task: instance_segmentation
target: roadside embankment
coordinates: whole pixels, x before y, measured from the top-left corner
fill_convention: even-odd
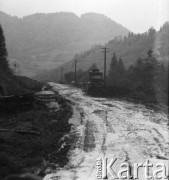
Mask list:
[[[71,103],[56,92],[51,91],[48,86],[48,90],[37,93],[36,99],[31,108],[21,112],[12,113],[6,114],[2,113],[0,117],[0,180],[10,174],[16,174],[27,172],[31,172],[39,175],[42,177],[44,177],[46,173],[50,172],[57,167],[62,167],[68,162],[67,154],[71,146],[71,142],[73,141],[73,137],[68,135],[71,129],[71,125],[68,121],[72,115],[72,110]]]

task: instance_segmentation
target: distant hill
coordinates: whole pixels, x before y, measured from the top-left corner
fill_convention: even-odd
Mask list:
[[[22,18],[19,18],[15,16],[11,16],[4,13],[0,11],[0,24],[2,25],[6,39],[7,48],[9,53],[9,57],[10,61],[16,61],[18,62],[23,73],[30,76],[33,76],[43,70],[49,70],[59,66],[73,58],[74,54],[82,52],[86,50],[92,46],[92,45],[105,43],[116,36],[124,36],[128,34],[129,30],[105,16],[100,14],[90,13],[84,14],[80,17],[79,17],[72,13],[51,13],[47,14],[43,13],[26,16]]]
[[[135,63],[138,58],[141,57],[146,57],[147,51],[151,48],[156,55],[158,60],[160,60],[166,66],[169,60],[169,23],[167,22],[161,28],[157,33],[155,29],[151,28],[146,32],[142,34],[137,34],[129,33],[126,37],[122,38],[115,38],[110,41],[106,44],[106,47],[108,47],[107,60],[107,71],[109,71],[109,67],[111,59],[114,51],[118,57],[121,57],[124,63],[126,68]],[[100,45],[96,45],[87,51],[83,53],[78,54],[71,60],[73,61],[68,62],[63,65],[64,71],[64,73],[71,72],[69,71],[74,71],[74,64],[73,60],[76,59],[78,60],[77,69],[86,70],[94,63],[99,67],[102,72],[103,70],[103,60],[104,56]],[[51,81],[57,81],[59,80],[61,75],[60,70],[60,68],[57,68],[51,71],[39,74],[36,78],[40,80]]]

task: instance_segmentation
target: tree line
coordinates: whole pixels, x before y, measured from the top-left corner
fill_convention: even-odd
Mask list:
[[[167,104],[168,102],[168,67],[164,69],[164,66],[156,57],[151,49],[149,49],[147,53],[147,56],[144,58],[139,57],[134,65],[132,65],[127,69],[124,67],[122,59],[117,60],[117,58],[115,52],[112,58],[108,75],[108,85],[120,88],[130,93],[130,96],[145,102],[158,103],[162,103]]]
[[[164,66],[156,57],[152,50],[149,49],[145,58],[139,57],[136,62],[136,63],[127,68],[124,66],[123,59],[117,56],[115,52],[113,54],[107,75],[107,83],[106,81],[107,86],[102,92],[104,96],[107,95],[113,97],[116,93],[116,97],[120,96],[124,96],[142,101],[142,102],[157,103],[168,104],[168,66],[166,69]],[[77,73],[77,78],[76,76],[78,82],[82,82],[89,81],[89,71],[98,67],[94,64],[86,71],[78,70]],[[70,72],[65,74],[65,81],[69,83],[73,82],[74,78],[74,72]]]

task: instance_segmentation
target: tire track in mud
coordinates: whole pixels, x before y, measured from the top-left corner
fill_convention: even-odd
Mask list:
[[[101,146],[101,152],[99,153],[103,153],[103,157],[105,156],[106,152],[107,149],[106,144],[107,133],[110,133],[115,134],[115,133],[114,129],[113,129],[111,124],[109,120],[108,119],[108,112],[109,111],[105,110],[107,108],[100,110],[96,110],[92,112],[95,114],[103,120],[103,129],[105,129],[103,134]],[[107,104],[103,104],[106,105],[107,107]]]
[[[89,152],[93,150],[95,147],[95,138],[93,132],[93,124],[92,122],[88,120],[86,123],[85,128],[85,132],[84,145],[83,149],[85,152]]]
[[[101,145],[101,150],[103,154],[104,158],[106,155],[106,149],[107,151],[106,143],[107,133],[109,133],[113,135],[113,134],[117,134],[116,133],[112,126],[111,122],[111,118],[108,119],[108,111],[104,109],[105,110],[95,110],[94,113],[100,117],[101,117],[103,121],[105,126],[106,126],[106,130],[103,137],[103,141]],[[123,147],[120,152],[118,152],[117,156],[123,159],[125,163],[129,164],[129,175],[132,179],[132,172],[131,168],[132,163],[131,163],[129,155],[127,151],[123,149],[125,148]],[[116,107],[116,106],[109,104],[104,103],[103,105],[105,105],[109,107]],[[116,142],[112,143],[111,145],[115,147]],[[130,127],[134,125],[130,124]],[[119,107],[118,109],[120,109]]]
[[[78,143],[76,143],[76,148],[78,148],[82,154],[83,150],[84,152],[88,153],[92,152],[95,148],[95,135],[94,137],[95,126],[91,119],[90,118],[89,114],[86,114],[84,110],[80,107],[78,103],[74,103],[74,105],[77,112],[78,110],[80,117],[79,116],[80,124],[84,126],[83,135],[82,133],[79,137]],[[83,164],[85,160],[85,158],[83,154],[81,158],[81,159],[74,167],[70,167],[72,172],[74,172],[74,174],[71,179],[74,180],[78,179],[79,178],[78,173],[78,169],[80,169],[82,165],[83,168]],[[91,173],[95,167],[95,163],[94,163],[91,169]],[[86,118],[89,117],[89,119]]]
[[[105,129],[104,126],[108,127],[107,126],[107,117],[105,113],[105,110],[96,110],[92,112],[95,114],[103,120],[103,129]],[[105,146],[106,138],[106,132],[104,131],[102,139],[101,147],[100,148],[101,152],[99,153],[103,153],[103,156],[105,156],[105,152],[107,149],[106,144]]]
[[[86,141],[85,139],[86,127],[84,131],[83,129],[83,133],[82,131],[80,135],[79,133],[77,129],[75,130],[76,131],[74,132],[78,134],[78,137],[76,144],[75,142],[75,145],[74,149],[79,149],[79,154],[80,154],[84,151],[85,147],[85,141]],[[83,125],[85,128],[87,123],[85,120],[85,117],[83,109],[78,106],[78,103],[74,103],[74,112],[76,112],[76,117],[72,117],[74,118],[72,119],[77,118],[80,120],[80,125]],[[70,164],[68,169],[70,170],[71,168],[71,171],[73,174],[71,178],[71,180],[75,180],[78,179],[78,170],[83,162],[84,162],[85,158],[83,155],[79,158],[81,160],[77,162],[76,165],[72,166],[72,164]],[[78,112],[78,116],[77,114]]]
[[[159,135],[159,137],[163,140],[165,140],[161,133],[155,128],[152,129]]]
[[[83,124],[85,128],[84,133],[83,140],[81,140],[81,144],[83,144],[83,147],[81,147],[82,151],[89,153],[95,150],[96,146],[95,141],[97,140],[95,140],[97,132],[99,131],[99,128],[98,130],[92,116],[93,112],[90,113],[92,114],[85,114],[85,113],[82,108],[78,108],[81,109],[80,113]],[[106,147],[105,145],[106,137],[106,133],[103,133],[103,136],[100,137],[102,143],[100,148],[103,154],[105,154]],[[83,166],[84,160],[85,162],[85,157],[83,157],[81,162],[76,166],[77,169]],[[90,174],[92,173],[95,168],[95,160],[91,165]],[[78,175],[77,177],[78,171],[75,170],[75,174],[73,180],[78,179]],[[105,122],[103,120],[104,124],[105,126]],[[88,104],[87,104],[88,106],[90,105]],[[96,134],[94,134],[95,132]]]

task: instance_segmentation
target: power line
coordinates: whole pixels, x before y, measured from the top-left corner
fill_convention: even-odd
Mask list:
[[[106,46],[102,48],[104,51],[103,50],[104,54],[104,86],[106,86],[106,56],[107,50],[110,48],[107,48]]]

